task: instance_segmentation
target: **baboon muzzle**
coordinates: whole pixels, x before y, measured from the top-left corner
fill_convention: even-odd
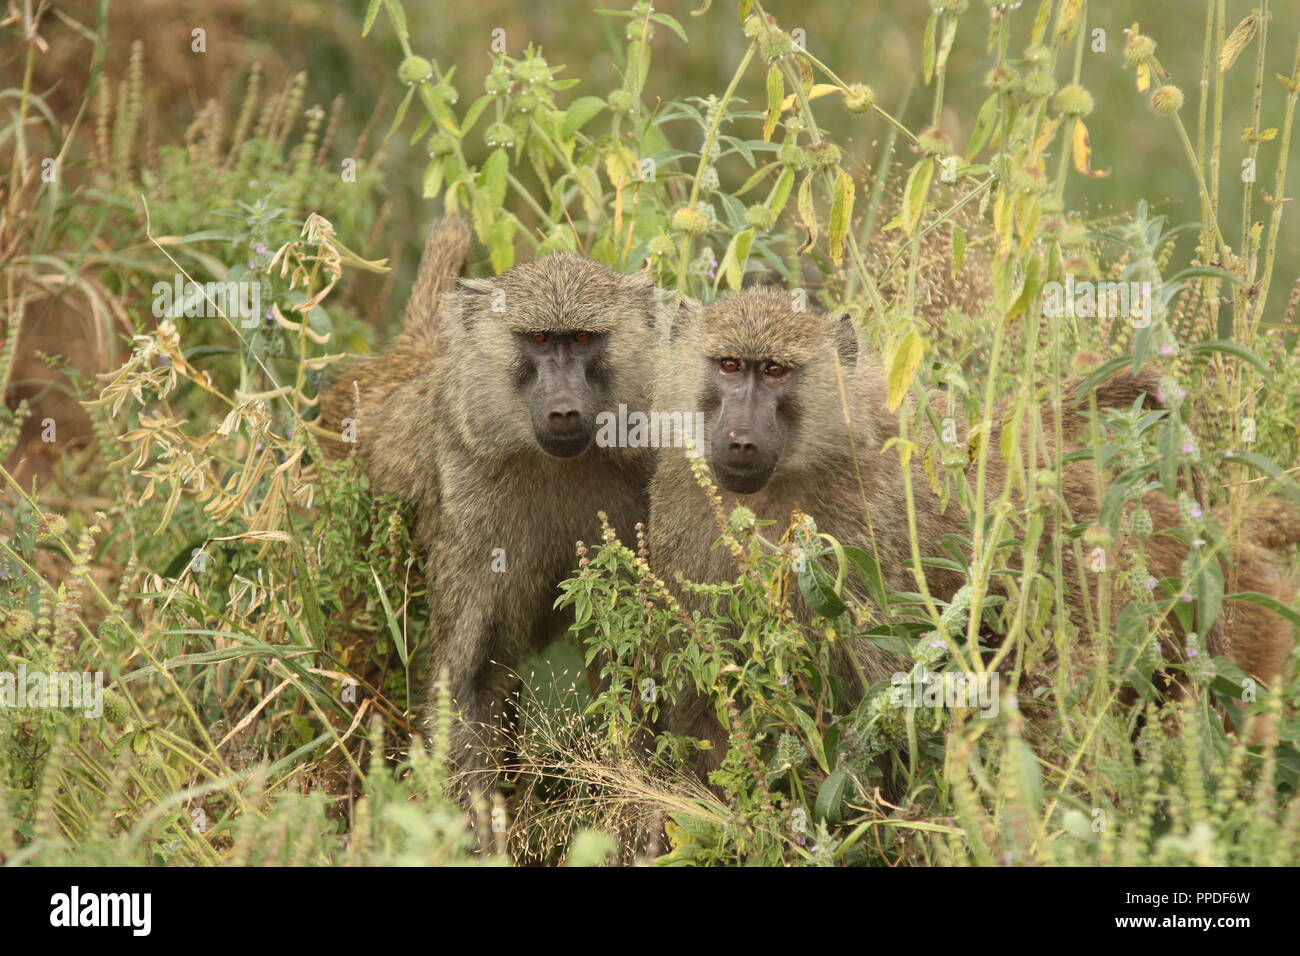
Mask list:
[[[543,450],[554,457],[567,458],[581,454],[592,441],[595,431],[594,399],[582,369],[561,367],[551,369],[540,368],[533,402],[532,415],[535,438]]]
[[[767,485],[778,462],[784,443],[784,435],[775,414],[774,402],[766,396],[748,391],[724,401],[713,431],[711,464],[720,486],[736,494],[751,494],[759,491]]]

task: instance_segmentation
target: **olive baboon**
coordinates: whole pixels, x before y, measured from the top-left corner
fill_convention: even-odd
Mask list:
[[[388,352],[363,361],[335,378],[324,394],[322,427],[345,438],[354,432],[357,459],[376,492],[395,492],[415,507],[417,541],[425,554],[433,676],[447,670],[452,695],[461,714],[453,740],[453,757],[469,774],[491,771],[513,667],[563,633],[567,620],[554,607],[558,585],[576,565],[575,542],[600,535],[599,510],[619,529],[629,529],[648,514],[647,488],[652,466],[649,449],[594,445],[598,414],[619,408],[648,409],[659,295],[647,275],[621,275],[586,259],[560,253],[522,264],[494,279],[455,280],[470,246],[465,225],[450,219],[432,232],[401,333]],[[348,446],[342,440],[331,446],[335,454]]]
[[[851,321],[793,310],[791,298],[781,290],[754,288],[677,317],[656,382],[656,407],[703,411],[706,431],[699,445],[718,483],[727,511],[739,504],[785,528],[795,508],[813,517],[819,531],[877,554],[889,591],[916,591],[903,473],[895,456],[881,453],[886,440],[898,435],[898,414],[887,410],[887,383],[874,358],[861,354]],[[684,453],[662,450],[651,487],[650,563],[662,577],[717,584],[735,578],[730,552],[713,546],[719,531]],[[1230,603],[1209,638],[1211,650],[1228,655],[1248,673],[1270,682],[1281,674],[1291,644],[1289,625],[1255,605]],[[940,540],[949,533],[965,533],[965,514],[954,502],[944,510],[925,475],[920,453],[911,456],[917,538],[922,556],[941,555]],[[1290,603],[1294,593],[1277,575],[1260,546],[1240,543],[1232,561],[1238,590],[1256,590]],[[1073,522],[1091,522],[1099,514],[1090,462],[1068,464],[1055,486]],[[723,742],[709,703],[689,693],[671,712],[666,723],[672,732]],[[1140,396],[1155,402],[1156,380],[1146,373],[1112,377],[1094,390],[1098,407],[1130,407]],[[1157,534],[1147,540],[1148,563],[1155,576],[1177,576],[1187,549],[1175,537]],[[1060,428],[1064,448],[1076,442],[1088,422],[1080,408],[1082,379],[1064,382]],[[1300,539],[1294,509],[1278,507],[1255,519],[1272,529],[1274,546]],[[859,663],[869,681],[883,680],[898,666],[894,658],[869,642],[860,642]],[[999,496],[1006,478],[995,428],[988,437],[986,502]],[[926,572],[927,587],[934,596],[948,601],[964,581],[954,570],[932,569]],[[1177,505],[1151,492],[1144,499],[1157,531],[1178,525]],[[1055,468],[1055,411],[1046,408],[1042,457],[1035,456],[1039,469]],[[1084,631],[1083,597],[1075,586],[1065,595],[1071,619]],[[836,675],[851,687],[858,686],[847,652],[837,646]],[[1079,580],[1071,548],[1065,548],[1067,586]],[[720,761],[723,748],[715,745],[704,759],[712,770]],[[1109,548],[1123,566],[1124,543]],[[1071,657],[1086,661],[1086,650]]]

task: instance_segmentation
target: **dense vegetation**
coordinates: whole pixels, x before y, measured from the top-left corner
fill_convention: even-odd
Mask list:
[[[313,91],[349,87],[327,62],[276,87],[255,67],[234,93],[212,88],[187,123],[166,123],[139,42],[116,69],[109,5],[14,20],[0,153],[7,162],[0,223],[1,417],[0,670],[104,672],[103,716],[56,708],[0,709],[0,859],[11,864],[626,862],[655,855],[661,864],[1295,864],[1300,846],[1300,680],[1259,688],[1222,657],[1160,662],[1155,637],[1168,615],[1213,621],[1228,602],[1266,599],[1236,592],[1210,554],[1231,546],[1249,496],[1300,497],[1300,381],[1294,358],[1300,263],[1286,187],[1300,77],[1300,22],[1293,13],[1206,0],[1200,66],[1186,49],[1185,11],[1125,30],[1097,0],[935,1],[907,39],[919,53],[907,87],[863,57],[819,58],[817,45],[755,0],[669,14],[644,3],[600,12],[614,84],[585,77],[567,50],[524,45],[511,30],[472,84],[455,44],[433,45],[401,0],[371,0],[347,40],[389,60],[389,105],[312,102]],[[576,612],[575,634],[526,672],[514,793],[480,809],[480,841],[446,793],[445,728],[421,726],[423,582],[401,502],[372,496],[349,462],[323,463],[313,426],[319,378],[344,354],[378,348],[404,296],[388,245],[412,193],[472,221],[486,275],[550,250],[578,251],[623,272],[649,266],[662,286],[708,301],[767,271],[820,307],[847,310],[887,368],[893,393],[944,398],[979,434],[1004,402],[1011,432],[1042,428],[1041,405],[1075,372],[1149,363],[1159,367],[1166,411],[1099,415],[1085,451],[1108,481],[1101,521],[1039,546],[1058,501],[1052,471],[1024,475],[988,506],[974,488],[995,455],[1015,474],[1018,443],[974,442],[963,456],[907,438],[880,451],[899,463],[924,455],[931,484],[970,517],[970,534],[923,561],[968,575],[952,604],[880,591],[874,556],[799,525],[774,528],[717,508],[719,543],[737,557],[734,583],[708,586],[713,615],[687,618],[627,527],[580,546],[581,568],[556,597]],[[1089,586],[1125,595],[1124,611],[1089,628],[1104,663],[1081,683],[1064,662],[1050,688],[1004,686],[995,718],[958,706],[900,707],[887,683],[850,707],[826,689],[830,643],[875,640],[910,657],[915,671],[986,672],[980,634],[999,634],[1000,658],[1027,661],[1076,639],[1063,607],[1060,548],[1082,554],[1143,527],[1124,507],[1150,486],[1172,491],[1196,468],[1225,523],[1183,496],[1181,535],[1210,543],[1176,581],[1091,568]],[[664,699],[699,686],[729,719],[733,746],[710,791],[680,771],[691,741],[662,738],[648,763],[633,745]],[[1150,283],[1148,321],[1041,313],[1046,291],[1065,278]],[[257,283],[264,314],[247,323],[208,302],[168,315],[156,303],[174,280]],[[1133,145],[1097,133],[1122,116],[1170,160],[1136,187],[1106,168]],[[705,30],[727,75],[710,93],[673,82]],[[32,81],[42,60],[73,48],[87,65],[76,93]],[[1195,692],[1176,705],[1154,693],[1157,667],[1173,667]],[[1252,713],[1273,715],[1261,740],[1226,731]],[[805,601],[820,617],[812,631],[796,626],[792,608]],[[902,404],[901,434],[919,437],[923,423]],[[605,690],[582,673],[604,651]]]

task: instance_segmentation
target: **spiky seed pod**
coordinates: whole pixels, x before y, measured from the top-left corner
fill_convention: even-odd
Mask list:
[[[804,151],[809,165],[813,168],[820,169],[832,168],[838,165],[841,159],[841,150],[835,145],[827,140],[811,145]]]
[[[691,235],[699,235],[705,233],[708,228],[708,216],[697,206],[683,206],[673,213],[670,225],[674,231]]]
[[[1005,93],[1015,92],[1022,88],[1023,83],[1022,78],[1017,70],[1008,63],[1000,63],[986,74],[983,82],[986,89],[994,92]]]
[[[1184,101],[1184,95],[1179,87],[1171,85],[1165,85],[1156,90],[1151,96],[1150,103],[1153,110],[1161,116],[1171,116],[1180,110]]]
[[[762,37],[759,45],[762,56],[770,63],[774,62],[790,55],[794,48],[793,41],[789,35],[777,30],[772,30]]]
[[[488,94],[495,95],[502,95],[508,92],[512,84],[509,70],[502,64],[496,64],[489,72],[485,80],[485,89]]]
[[[852,84],[844,93],[842,98],[845,109],[852,113],[863,113],[869,111],[876,101],[876,93],[872,87],[862,84]]]
[[[431,78],[433,74],[432,64],[428,59],[418,56],[411,56],[404,59],[399,67],[398,76],[402,83],[409,86],[414,86]]]
[[[428,152],[430,156],[437,157],[448,155],[454,152],[455,143],[452,137],[448,133],[440,131],[430,136],[427,145]]]
[[[1057,83],[1051,73],[1042,69],[1035,69],[1026,75],[1024,81],[1024,92],[1033,99],[1046,99],[1052,96],[1057,88]]]
[[[653,256],[668,256],[673,254],[676,247],[674,242],[668,234],[664,233],[660,233],[651,239],[647,247],[649,253]]]
[[[771,209],[761,204],[751,205],[746,211],[745,221],[748,226],[760,230],[770,229],[774,223],[775,217]]]
[[[488,127],[484,135],[486,144],[491,148],[502,147],[510,147],[514,145],[516,138],[515,130],[510,124],[496,123]]]
[[[1056,95],[1053,102],[1057,111],[1064,115],[1071,116],[1088,116],[1093,110],[1095,105],[1092,95],[1079,84],[1070,84],[1059,91]]]
[[[785,165],[794,169],[804,168],[808,163],[808,158],[804,149],[792,142],[788,141],[782,144],[778,152],[778,160]]]
[[[1135,66],[1149,61],[1153,56],[1157,45],[1155,40],[1150,37],[1134,32],[1129,35],[1124,51],[1125,62],[1130,66]]]
[[[918,137],[917,150],[924,155],[929,156],[945,155],[950,151],[947,137],[937,128],[932,128],[925,131]]]

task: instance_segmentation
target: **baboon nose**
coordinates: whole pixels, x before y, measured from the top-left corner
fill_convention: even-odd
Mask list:
[[[574,406],[559,406],[554,408],[548,413],[547,420],[548,429],[555,433],[564,433],[577,431],[581,424],[581,412]]]
[[[738,432],[731,432],[728,449],[730,455],[733,459],[744,460],[752,459],[758,451],[758,447],[747,434]]]

